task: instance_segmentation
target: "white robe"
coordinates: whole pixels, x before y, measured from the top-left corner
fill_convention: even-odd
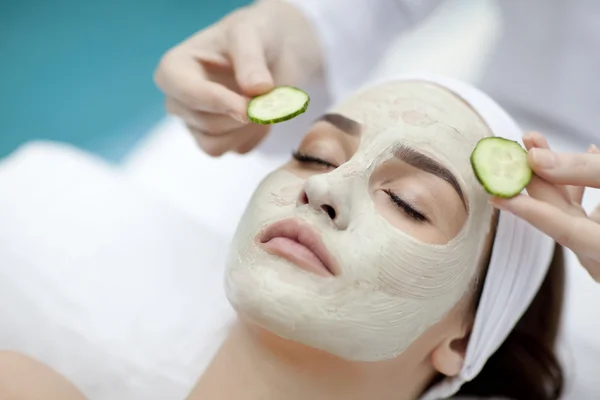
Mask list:
[[[335,93],[343,96],[362,83],[399,35],[422,25],[440,5],[447,11],[459,10],[461,14],[469,14],[470,9],[482,8],[482,2],[497,6],[503,28],[496,44],[487,50],[490,56],[480,77],[479,86],[519,119],[526,117],[540,124],[552,124],[566,136],[581,136],[587,141],[600,139],[600,112],[600,82],[597,77],[600,66],[600,2],[593,0],[501,0],[492,3],[488,1],[429,0],[286,0],[301,9],[313,24],[320,39],[327,63],[329,80]],[[477,35],[478,19],[464,19],[460,28]],[[454,51],[457,57],[463,56],[460,51]],[[424,51],[430,50],[427,44]]]

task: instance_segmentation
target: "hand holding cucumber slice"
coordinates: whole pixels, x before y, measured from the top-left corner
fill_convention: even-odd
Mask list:
[[[308,94],[300,89],[289,86],[281,86],[275,88],[266,94],[255,97],[249,103],[247,111],[247,115],[252,122],[259,124],[273,124],[289,120],[303,113],[307,110],[310,100]]]
[[[510,198],[516,196],[528,185],[532,178],[533,172],[529,164],[527,151],[517,142],[498,137],[488,137],[479,141],[472,153],[470,158],[473,170],[480,183],[486,191],[493,196],[504,198]]]

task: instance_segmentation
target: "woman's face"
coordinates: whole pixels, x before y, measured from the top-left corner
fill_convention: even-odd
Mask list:
[[[440,321],[470,289],[490,226],[492,208],[471,169],[469,157],[478,140],[489,135],[488,129],[471,108],[452,94],[432,84],[420,82],[391,82],[359,93],[321,118],[306,135],[290,162],[268,176],[257,189],[238,228],[227,267],[226,287],[229,300],[240,314],[276,334],[351,360],[375,361],[393,358],[401,353],[425,331]]]

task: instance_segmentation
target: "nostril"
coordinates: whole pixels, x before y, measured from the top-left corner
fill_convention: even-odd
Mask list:
[[[334,208],[328,205],[322,205],[321,208],[322,209],[329,215],[329,216],[333,221],[336,217],[336,213]]]
[[[309,203],[307,202],[309,202],[307,193],[304,191],[303,190],[298,199],[299,204],[304,205]]]
[[[329,216],[331,220],[335,220],[337,213],[334,207],[328,204],[327,203],[327,199],[321,197],[327,197],[325,196],[314,196],[311,194],[310,198],[308,192],[309,191],[304,190],[299,194],[297,201],[297,206],[304,206],[310,204],[311,208],[318,210],[319,209],[325,212]]]

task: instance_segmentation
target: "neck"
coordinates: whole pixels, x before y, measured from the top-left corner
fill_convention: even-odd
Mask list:
[[[374,363],[349,362],[312,348],[283,339],[239,320],[188,398],[188,400],[208,399],[213,400],[228,400],[236,398],[253,399],[294,399],[332,400],[339,399],[350,400],[355,399],[388,400],[415,400],[433,375],[430,367],[424,361],[418,365],[407,365],[399,359]]]

